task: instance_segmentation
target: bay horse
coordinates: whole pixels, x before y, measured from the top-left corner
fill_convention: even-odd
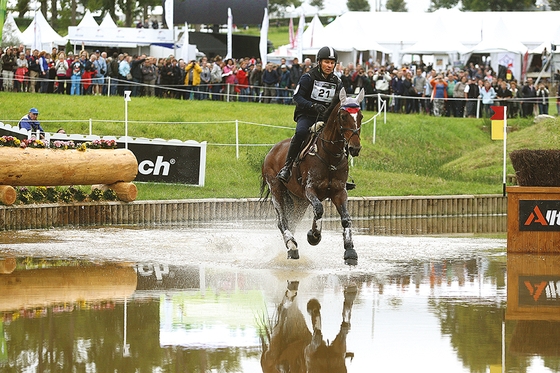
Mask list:
[[[307,304],[307,311],[311,319],[312,330],[310,333],[303,314],[296,303],[299,281],[289,281],[285,294],[277,309],[272,325],[265,328],[267,334],[261,335],[261,345],[262,349],[261,366],[263,373],[289,372],[294,373],[347,373],[346,358],[353,358],[354,354],[347,351],[346,341],[350,326],[351,312],[357,293],[357,287],[353,284],[345,287],[342,315],[342,322],[338,333],[334,340],[329,343],[324,341],[322,331],[321,306],[318,300],[314,298],[309,300]]]
[[[317,223],[322,217],[324,210],[322,201],[329,198],[335,206],[340,216],[343,229],[344,255],[345,265],[357,265],[358,256],[354,248],[351,232],[351,219],[347,209],[348,153],[353,156],[358,156],[361,148],[360,137],[362,115],[359,104],[364,98],[363,88],[356,97],[348,97],[342,88],[339,95],[340,102],[335,106],[322,130],[317,132],[315,144],[309,152],[302,152],[293,165],[292,176],[286,185],[276,176],[284,164],[291,139],[286,139],[274,145],[265,158],[262,168],[261,196],[266,200],[270,194],[277,215],[279,228],[286,246],[289,259],[300,259],[297,244],[293,234],[309,205],[313,207],[313,224],[307,235],[308,244],[317,245],[321,239],[321,229],[317,227]]]

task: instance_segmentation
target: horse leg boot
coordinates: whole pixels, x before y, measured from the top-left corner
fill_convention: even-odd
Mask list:
[[[305,140],[306,134],[304,133],[300,133],[296,132],[292,138],[285,163],[283,167],[277,175],[277,178],[286,184],[288,182],[291,176],[292,168],[294,162],[300,150],[302,144]]]

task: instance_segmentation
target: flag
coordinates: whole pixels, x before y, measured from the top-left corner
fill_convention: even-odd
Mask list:
[[[264,8],[264,12],[263,21],[261,27],[259,48],[262,66],[266,66],[267,61],[268,47],[268,32],[269,24],[268,13],[267,8]]]
[[[164,10],[165,14],[164,15],[166,24],[168,29],[173,29],[174,23],[174,1],[172,0],[165,0],[164,3]]]
[[[505,113],[505,106],[491,106],[491,108],[494,112],[494,114],[491,118],[491,140],[504,140]]]
[[[231,9],[232,8],[228,8],[228,12],[227,31],[227,50],[226,59],[232,58],[232,37],[233,19]]]
[[[41,34],[40,25],[37,20],[37,11],[35,11],[35,13],[33,21],[34,32],[34,36],[32,41],[31,50],[35,50],[36,49],[40,51],[42,51],[43,50],[42,45],[42,41]]]
[[[297,57],[299,61],[303,61],[303,30],[305,26],[305,18],[303,12],[302,13],[299,20],[297,38]]]
[[[182,45],[180,53],[180,58],[181,58],[186,62],[184,63],[188,63],[191,59],[189,55],[189,39],[188,26],[187,22],[185,22],[184,31],[182,38]]]
[[[291,49],[295,49],[296,43],[295,35],[294,34],[294,29],[293,20],[294,19],[290,18],[289,25],[289,41]]]

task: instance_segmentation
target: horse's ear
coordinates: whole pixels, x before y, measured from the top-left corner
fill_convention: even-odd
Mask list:
[[[360,102],[364,99],[364,97],[365,93],[363,88],[361,88],[359,93],[357,97],[357,101]]]
[[[342,106],[343,102],[344,103],[347,98],[346,92],[344,87],[340,90],[339,97],[340,100]]]

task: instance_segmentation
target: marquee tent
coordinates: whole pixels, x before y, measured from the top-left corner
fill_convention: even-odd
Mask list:
[[[117,24],[114,21],[109,13],[106,13],[106,14],[103,19],[99,26],[102,28],[107,29],[112,29],[117,28]]]
[[[25,46],[33,49],[44,50],[49,52],[53,47],[57,47],[66,44],[67,39],[59,35],[49,24],[41,12],[36,11],[32,22],[22,34],[22,41]]]
[[[8,13],[6,17],[2,32],[2,45],[18,45],[23,42],[22,34],[15,22],[14,18],[12,13]]]
[[[98,25],[89,9],[85,11],[87,12],[84,15],[84,16],[78,25],[78,27],[98,27]]]

